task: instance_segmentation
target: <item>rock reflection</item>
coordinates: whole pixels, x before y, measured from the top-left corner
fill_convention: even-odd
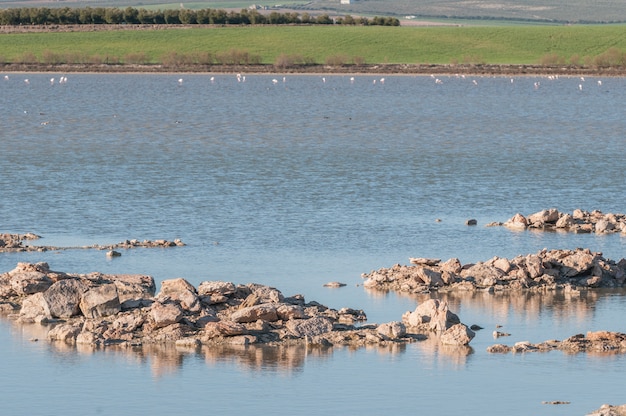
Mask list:
[[[465,367],[469,358],[474,352],[473,348],[467,345],[463,346],[445,345],[440,343],[438,337],[433,336],[415,345],[422,352],[424,357],[428,358],[430,362],[444,365],[452,368],[456,370]]]
[[[591,320],[597,305],[603,298],[617,295],[626,296],[626,292],[622,289],[596,289],[592,290],[548,291],[539,293],[517,292],[490,293],[485,291],[461,292],[418,294],[397,293],[398,296],[413,299],[419,304],[431,298],[447,301],[452,310],[479,310],[480,314],[492,316],[496,321],[506,322],[512,315],[524,317],[526,321],[533,321],[544,315],[549,314],[556,323],[568,322],[585,323]],[[373,292],[371,296],[378,296]]]

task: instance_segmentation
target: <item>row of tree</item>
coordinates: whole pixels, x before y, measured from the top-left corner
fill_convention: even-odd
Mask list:
[[[372,18],[345,16],[334,19],[327,14],[312,16],[307,13],[281,13],[274,11],[268,14],[263,14],[256,10],[243,9],[239,12],[216,9],[202,9],[198,10],[182,9],[150,10],[128,7],[124,9],[95,7],[79,8],[51,8],[40,7],[36,8],[12,8],[0,10],[0,25],[31,25],[134,24],[205,24],[228,25],[271,24],[327,24],[399,26],[400,22],[397,18],[389,17],[376,17]]]

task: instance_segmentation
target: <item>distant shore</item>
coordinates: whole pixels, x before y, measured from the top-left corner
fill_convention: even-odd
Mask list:
[[[0,72],[63,73],[221,73],[290,74],[385,75],[456,75],[493,76],[607,76],[615,77],[626,76],[626,68],[606,67],[608,68],[570,66],[522,65],[475,64],[370,64],[331,66],[322,64],[281,67],[270,64],[248,65],[217,65],[195,64],[175,66],[156,64],[53,64],[31,63],[16,63],[12,64],[0,64]]]

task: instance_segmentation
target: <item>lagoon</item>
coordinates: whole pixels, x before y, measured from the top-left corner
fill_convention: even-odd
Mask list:
[[[169,249],[133,249],[112,260],[96,249],[0,254],[0,272],[12,270],[18,262],[48,261],[52,270],[71,272],[146,273],[158,281],[182,276],[195,285],[205,280],[264,283],[335,308],[348,307],[366,310],[369,323],[396,320],[427,297],[365,291],[359,274],[417,257],[458,258],[464,263],[553,249],[587,247],[617,261],[624,256],[626,240],[620,235],[517,232],[483,225],[548,208],[625,212],[626,176],[620,161],[626,125],[620,107],[626,97],[626,78],[469,77],[427,76],[367,76],[292,76],[247,74],[243,83],[233,74],[131,75],[69,74],[67,83],[58,84],[59,74],[9,74],[9,80],[0,80],[0,231],[43,235],[38,244],[67,246],[114,243],[127,239],[182,239],[188,246]],[[561,354],[490,355],[485,349],[496,342],[541,341],[597,330],[624,331],[625,291],[597,291],[573,299],[560,295],[498,296],[483,294],[448,296],[451,308],[465,323],[484,326],[466,351],[449,350],[425,341],[394,349],[281,349],[255,348],[197,352],[168,349],[86,351],[42,342],[41,328],[0,320],[3,378],[0,384],[5,414],[167,414],[173,412],[220,412],[226,414],[408,414],[584,415],[604,403],[623,404],[621,385],[626,359],[620,355]],[[500,324],[512,336],[495,341],[490,333]],[[329,280],[348,283],[338,290],[321,287]],[[543,405],[542,401],[570,401],[570,405]],[[465,226],[468,218],[477,218],[478,227]]]

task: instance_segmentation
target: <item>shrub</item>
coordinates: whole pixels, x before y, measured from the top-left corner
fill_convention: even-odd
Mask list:
[[[148,63],[148,59],[147,55],[143,52],[133,52],[135,53],[130,53],[125,55],[123,59],[124,63],[129,64],[141,64]]]
[[[349,60],[347,56],[342,54],[335,54],[337,55],[332,55],[327,57],[325,61],[325,64],[329,66],[342,66],[347,64]]]
[[[626,63],[626,54],[619,49],[620,48],[612,47],[608,49],[608,50],[601,54],[596,56],[593,60],[593,65],[600,67],[623,67]]]
[[[547,53],[542,56],[540,60],[540,64],[543,65],[564,65],[565,63],[565,58],[558,55],[559,54],[553,53]]]

